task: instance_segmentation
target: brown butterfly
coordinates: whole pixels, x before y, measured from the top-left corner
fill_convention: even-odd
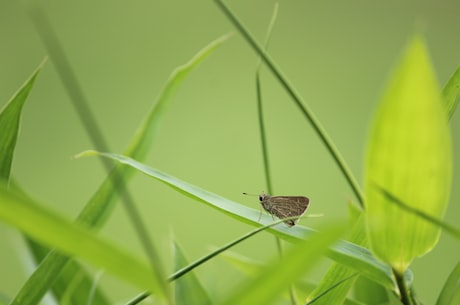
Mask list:
[[[309,205],[309,198],[302,196],[271,196],[267,194],[259,194],[259,200],[261,205],[268,213],[281,219],[289,217],[293,217],[297,216],[297,219],[292,219],[284,221],[287,225],[291,227],[295,225],[298,221],[301,216],[305,213]]]

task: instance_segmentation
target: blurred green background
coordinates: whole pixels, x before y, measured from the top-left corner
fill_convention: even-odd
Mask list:
[[[459,17],[460,1],[280,1],[279,15],[273,34],[269,52],[318,116],[358,179],[362,180],[363,162],[368,126],[387,79],[410,36],[418,31],[425,35],[441,87],[460,63]],[[212,40],[235,29],[212,1],[41,1],[40,5],[48,16],[61,41],[112,151],[121,154],[174,68],[184,63]],[[241,192],[258,193],[265,189],[257,119],[254,81],[257,57],[238,33],[191,74],[168,110],[147,163],[191,183],[246,205],[258,208],[257,198],[242,196]],[[106,175],[97,159],[70,160],[74,154],[93,147],[74,110],[51,61],[49,61],[40,76],[24,109],[21,130],[13,166],[13,175],[33,196],[68,218],[74,219]],[[275,193],[279,195],[305,195],[311,198],[309,213],[325,213],[323,218],[303,219],[301,224],[313,227],[324,221],[347,217],[347,201],[354,198],[352,191],[312,129],[270,73],[263,68],[262,81],[267,123],[268,141]],[[137,175],[129,185],[151,235],[171,272],[171,239],[175,238],[182,244],[190,259],[194,259],[252,229],[216,211],[189,199],[142,175]],[[27,13],[28,2],[0,0],[0,106],[4,105],[47,54]],[[416,290],[425,304],[433,304],[449,272],[460,257],[460,242],[443,233],[434,251],[413,263]],[[19,234],[0,223],[0,292],[13,297],[32,269]],[[197,270],[199,277],[215,298],[228,294],[243,275],[219,258]],[[275,1],[240,1],[226,1],[261,42],[264,37]],[[100,233],[141,256],[143,251],[122,208],[119,204]],[[459,183],[460,115],[456,112],[451,122],[454,146],[454,177],[451,201],[445,220],[458,226],[460,190],[456,187]],[[274,237],[264,233],[234,250],[255,259],[265,260],[276,255]],[[114,301],[126,300],[138,291],[105,274],[102,281]],[[326,260],[311,278],[318,279],[327,264]]]

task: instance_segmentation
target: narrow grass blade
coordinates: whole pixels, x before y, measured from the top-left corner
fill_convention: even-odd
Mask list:
[[[272,223],[272,218],[267,215],[260,216],[259,210],[252,209],[192,185],[158,170],[147,166],[130,158],[116,154],[104,153],[100,153],[93,151],[89,151],[81,154],[81,156],[101,155],[133,167],[147,175],[160,181],[178,191],[186,196],[196,200],[218,210],[223,213],[238,220],[251,225],[266,225]],[[394,289],[393,277],[391,271],[387,266],[376,260],[368,250],[364,248],[346,241],[339,241],[332,247],[328,253],[329,257],[355,270],[361,271],[362,274],[373,279],[377,282],[390,289]],[[298,225],[292,228],[282,225],[280,225],[269,229],[269,231],[286,240],[293,241],[306,238],[314,233],[314,230]]]
[[[272,183],[268,155],[267,139],[263,115],[262,98],[262,93],[260,75],[260,70],[262,62],[259,58],[259,63],[256,69],[256,86],[258,115],[260,135],[261,139],[263,160],[266,184],[266,189],[270,195],[274,193]],[[268,28],[264,45],[264,49],[267,49],[271,36],[274,25],[277,18],[278,10],[278,3],[275,3],[274,10]],[[289,289],[291,304],[296,305],[297,301],[296,295],[293,285]],[[279,238],[275,236],[278,252],[281,257],[282,255],[282,244]]]
[[[47,60],[45,58],[32,75],[7,104],[0,114],[0,176],[7,181],[8,185],[14,189],[17,189],[17,185],[9,183],[10,177],[10,169],[12,164],[16,140],[18,136],[20,125],[20,118],[23,106],[38,75]],[[80,268],[76,262],[66,266],[60,277],[67,277],[69,273],[75,274],[76,273],[68,270],[79,269],[78,278],[78,287],[84,291],[89,291],[92,284],[91,279],[84,270]],[[48,252],[47,248],[42,247],[26,237],[29,246],[37,248],[39,257],[38,262],[42,260]],[[60,285],[59,281],[53,288],[53,292],[58,300],[62,298],[69,285]],[[87,294],[74,294],[66,304],[83,304],[86,300]],[[108,303],[102,292],[98,288],[94,292],[94,299],[97,304],[103,305]],[[76,284],[73,276],[64,282]]]
[[[407,268],[413,259],[430,251],[438,241],[440,228],[411,213],[405,211],[397,206],[374,185],[379,186],[398,198],[409,206],[417,209],[437,219],[441,219],[446,209],[450,190],[452,165],[451,144],[450,135],[445,107],[442,103],[439,90],[423,40],[417,36],[411,42],[402,60],[393,76],[376,114],[369,139],[365,169],[366,209],[369,237],[373,250],[379,258],[388,263],[401,275]]]
[[[206,262],[225,251],[247,239],[269,228],[282,223],[286,220],[292,219],[296,219],[296,217],[287,218],[273,222],[267,225],[254,230],[219,248],[206,255],[182,268],[173,273],[168,279],[170,281],[176,281],[196,268]],[[149,296],[149,292],[144,292],[129,302],[129,305],[133,305],[140,302]]]
[[[459,304],[453,302],[456,297],[460,301],[460,261],[452,271],[447,279],[439,296],[437,300],[436,305],[450,305]]]
[[[51,288],[55,298],[60,304],[75,305],[86,304],[91,291],[93,296],[93,304],[103,305],[107,305],[111,304],[106,296],[99,287],[94,288],[94,276],[90,276],[86,270],[77,261],[71,260],[64,268],[60,274],[59,278]],[[34,255],[37,260],[37,264],[49,253],[49,249],[31,239],[28,239],[28,245],[34,247]]]
[[[334,226],[329,226],[319,233],[314,234],[291,249],[281,258],[274,262],[267,268],[262,271],[255,279],[251,279],[245,283],[239,291],[236,291],[226,300],[221,304],[229,304],[236,305],[240,304],[244,305],[248,304],[255,305],[269,304],[274,302],[285,289],[287,288],[315,265],[317,260],[325,253],[327,249],[339,236],[341,229],[336,225]]]
[[[3,108],[0,112],[0,180],[9,181],[10,174],[14,151],[19,131],[21,114],[23,106],[34,84],[37,77],[46,61],[45,59],[38,67],[28,80],[24,84],[14,95],[10,100]]]
[[[266,184],[266,189],[269,194],[274,194],[271,181],[271,175],[269,163],[267,142],[267,138],[265,130],[265,126],[263,114],[262,94],[260,78],[260,70],[262,62],[259,58],[259,63],[256,69],[256,83],[257,105],[257,109],[261,142],[262,148],[262,152],[265,176]],[[274,25],[277,18],[278,8],[277,2],[275,5],[273,14],[269,24],[266,36],[264,47],[266,49],[269,43]]]
[[[280,69],[276,66],[274,62],[263,49],[255,40],[242,23],[222,0],[214,0],[223,12],[235,26],[251,46],[263,60],[266,65],[279,81],[283,87],[291,97],[294,102],[304,116],[314,129],[329,152],[347,181],[361,206],[363,206],[363,194],[356,179],[353,175],[345,161],[319,121],[303,100],[300,95],[290,83],[286,77],[282,74]]]
[[[153,143],[160,120],[168,106],[172,101],[175,94],[185,79],[201,62],[215,51],[229,36],[226,35],[212,42],[207,46],[198,52],[190,61],[176,69],[171,75],[169,79],[146,118],[140,126],[127,149],[125,153],[139,160],[145,159],[149,150]],[[115,168],[109,176],[104,181],[77,218],[77,222],[82,223],[88,226],[98,228],[102,226],[113,207],[116,199],[118,198],[117,185],[113,183],[115,175],[125,180],[129,179],[132,175],[133,171],[125,167],[120,166]],[[26,300],[31,303],[37,303],[52,285],[63,268],[68,263],[69,258],[58,252],[53,250],[41,263],[37,269],[23,286],[12,304],[21,304],[18,300]]]
[[[448,82],[445,86],[442,92],[443,97],[446,103],[446,106],[449,119],[452,118],[453,115],[457,106],[460,101],[460,65],[451,77]]]
[[[149,267],[145,262],[139,260],[123,250],[116,247],[97,236],[87,228],[81,225],[71,223],[39,205],[23,197],[8,191],[4,188],[0,188],[0,220],[14,227],[33,238],[43,243],[56,248],[70,256],[80,258],[121,278],[143,289],[151,289],[160,296],[165,297],[160,283],[153,277]],[[25,301],[20,304],[26,304]]]
[[[213,304],[210,299],[209,296],[199,281],[194,272],[190,272],[175,281],[175,301],[177,305],[196,304],[200,304],[204,305],[209,304]],[[178,270],[189,264],[180,246],[174,241],[174,259],[175,269]]]

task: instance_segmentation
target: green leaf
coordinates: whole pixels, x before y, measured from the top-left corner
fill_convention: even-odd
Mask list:
[[[453,115],[457,106],[460,101],[460,65],[451,77],[446,85],[443,90],[442,94],[446,103],[447,111],[449,119],[452,118]]]
[[[282,292],[298,279],[306,272],[315,266],[317,260],[325,253],[327,249],[339,236],[341,229],[336,225],[332,226],[330,225],[319,233],[315,233],[291,249],[280,259],[278,258],[260,273],[254,280],[250,279],[241,287],[239,291],[236,291],[226,300],[221,304],[244,305],[249,304],[253,305],[273,303]]]
[[[409,205],[435,218],[441,219],[446,209],[450,190],[452,161],[450,136],[445,107],[441,102],[440,94],[423,40],[417,37],[410,44],[403,59],[394,74],[375,117],[368,143],[365,174],[366,211],[369,235],[372,249],[379,258],[388,263],[401,274],[405,271],[413,259],[426,253],[435,246],[440,234],[440,228],[392,204],[374,185],[378,185]]]
[[[206,58],[216,50],[228,37],[228,35],[220,38],[214,41],[197,53],[190,61],[174,70],[167,83],[144,121],[139,127],[125,153],[139,160],[144,160],[155,138],[155,133],[158,128],[159,122],[168,105],[172,102],[174,95],[186,77],[195,68]],[[56,280],[66,264],[69,262],[70,258],[56,251],[52,250],[41,263],[35,271],[29,278],[19,292],[12,303],[12,305],[21,305],[21,302],[30,303],[37,303],[50,288]],[[117,191],[117,186],[114,182],[114,177],[119,177],[128,180],[134,172],[128,168],[119,166],[108,176],[81,212],[76,221],[90,227],[98,228],[102,226],[113,207],[115,202],[119,195]]]
[[[350,279],[323,296],[324,291],[326,291],[332,286],[356,273],[356,271],[342,264],[334,263],[323,277],[312,293],[308,297],[306,301],[315,300],[318,296],[322,295],[314,304],[342,304],[345,300],[349,291],[357,278]],[[366,233],[364,229],[364,215],[361,213],[353,227],[349,239],[350,241],[360,245],[365,244],[366,237]]]
[[[191,304],[213,304],[205,290],[194,273],[195,272],[189,272],[175,281],[175,298],[176,304],[180,305]],[[189,264],[182,250],[178,244],[174,241],[174,249],[175,269],[178,270]]]
[[[64,268],[59,276],[59,280],[56,281],[52,288],[53,293],[59,304],[74,304],[72,305],[86,304],[88,300],[91,291],[93,291],[92,304],[105,305],[110,303],[106,296],[99,287],[94,288],[94,277],[90,276],[86,270],[76,261],[70,261]],[[34,247],[35,255],[38,259],[37,264],[48,254],[49,249],[29,238],[28,238],[28,245]],[[66,298],[66,302],[61,301]]]
[[[453,305],[459,303],[454,301],[455,299],[460,300],[460,263],[459,261],[452,271],[447,279],[439,296],[437,300],[436,305]]]
[[[150,289],[161,296],[164,292],[161,288],[160,284],[152,275],[151,269],[147,263],[139,260],[128,253],[118,248],[97,236],[87,228],[81,225],[72,223],[47,210],[40,205],[23,197],[8,191],[4,187],[0,187],[0,219],[31,237],[49,246],[55,247],[67,255],[76,257],[114,274],[125,280],[130,282],[139,287],[145,289]]]
[[[130,158],[116,154],[106,153],[100,153],[93,151],[89,151],[81,154],[80,156],[85,156],[98,155],[110,158],[133,167],[147,175],[164,183],[188,197],[192,198],[242,222],[257,226],[270,224],[273,219],[269,216],[263,214],[260,218],[260,211],[252,209],[192,185],[158,170],[147,166]],[[368,250],[364,248],[346,241],[339,241],[328,251],[328,256],[338,262],[358,271],[390,289],[394,289],[394,283],[391,271],[387,266],[376,260]],[[306,238],[316,232],[314,230],[298,225],[294,227],[290,228],[284,225],[279,225],[268,230],[273,233],[282,238],[289,241],[295,241]]]
[[[354,295],[355,299],[367,305],[378,305],[385,304],[388,300],[387,292],[383,288],[382,286],[365,277],[359,277],[356,282],[354,288]]]
[[[32,75],[14,95],[1,111],[0,114],[0,180],[9,181],[14,151],[19,131],[21,114],[23,106],[34,84],[37,77],[46,61],[45,59],[38,67]]]

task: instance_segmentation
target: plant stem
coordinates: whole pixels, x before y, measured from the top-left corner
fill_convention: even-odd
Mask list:
[[[261,58],[269,69],[279,81],[283,87],[291,97],[294,102],[299,108],[302,113],[310,123],[313,128],[318,135],[328,151],[334,160],[350,186],[356,197],[360,206],[364,208],[364,196],[358,183],[342,156],[322,125],[297,92],[273,61],[247,30],[242,23],[222,0],[215,0],[216,3],[225,15],[226,15]]]
[[[412,298],[411,300],[410,292],[407,286],[404,278],[404,274],[400,274],[397,270],[393,269],[393,273],[395,277],[398,288],[399,289],[400,297],[401,302],[405,305],[413,305]]]

